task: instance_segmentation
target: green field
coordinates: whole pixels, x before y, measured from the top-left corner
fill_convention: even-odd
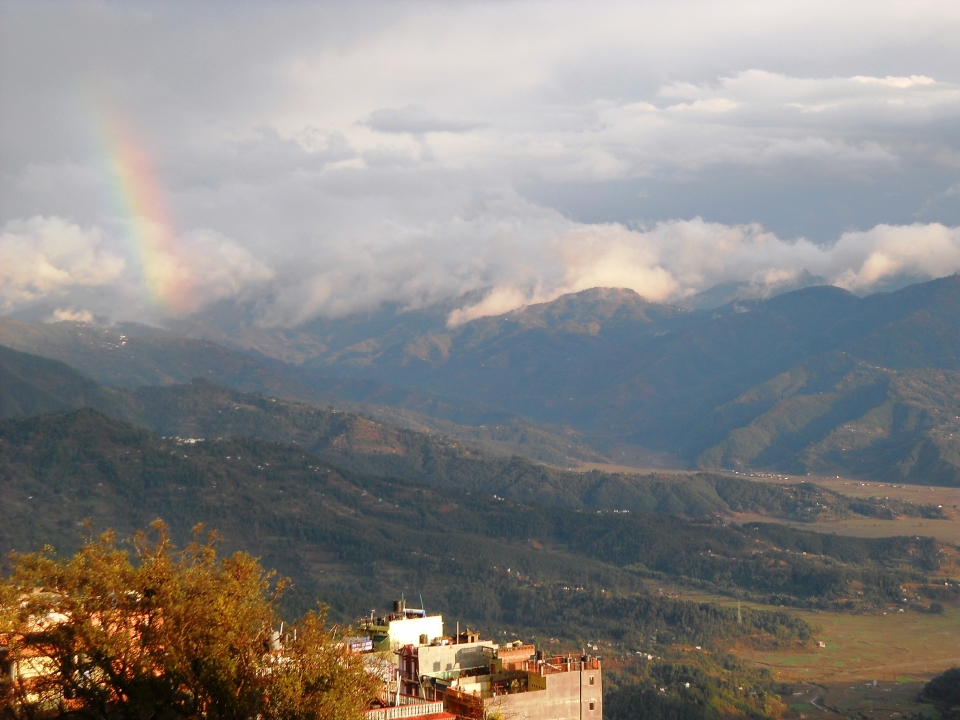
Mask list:
[[[814,647],[787,651],[743,651],[738,654],[742,657],[770,669],[777,677],[786,681],[807,680],[818,682],[925,680],[948,667],[960,664],[960,610],[952,608],[942,614],[936,615],[908,611],[903,613],[891,611],[886,614],[849,614],[818,612],[791,611],[819,628],[816,638],[826,644],[825,648]]]
[[[960,609],[950,607],[942,614],[888,611],[874,614],[857,614],[794,610],[789,612],[806,620],[817,629],[814,642],[803,648],[766,650],[739,647],[733,652],[746,662],[768,669],[776,679],[793,689],[782,697],[789,710],[785,718],[846,718],[862,713],[868,717],[895,720],[916,713],[933,718],[932,706],[917,704],[917,697],[924,683],[935,675],[952,666],[960,665]],[[720,596],[680,591],[675,594],[688,599],[706,599],[730,606],[736,602]],[[772,609],[766,606],[743,602],[743,608]],[[826,647],[820,648],[815,641],[823,641]]]

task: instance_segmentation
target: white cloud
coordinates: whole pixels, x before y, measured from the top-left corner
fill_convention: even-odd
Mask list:
[[[0,233],[0,308],[7,310],[38,299],[61,296],[74,289],[106,286],[119,282],[125,266],[123,258],[101,248],[101,233],[96,228],[86,229],[57,217],[37,216],[26,220],[8,222]]]
[[[481,317],[501,315],[529,304],[549,301],[556,297],[552,294],[541,296],[535,290],[532,294],[527,294],[516,288],[504,287],[494,287],[481,302],[465,307],[453,310],[448,317],[448,327],[455,327]]]
[[[934,79],[924,76],[913,75],[909,77],[896,77],[888,76],[884,78],[871,77],[867,76],[855,76],[851,79],[856,82],[867,84],[877,84],[884,85],[896,88],[908,88],[914,86],[934,85],[936,81]]]
[[[42,245],[35,230],[5,230],[0,307],[4,312],[43,299],[65,311],[153,318],[136,259],[121,242],[125,216],[106,177],[102,130],[88,120],[107,104],[128,119],[152,164],[183,250],[174,268],[194,289],[191,308],[229,297],[260,297],[264,323],[290,324],[393,302],[412,308],[482,290],[484,302],[456,316],[456,321],[595,284],[630,286],[654,300],[678,300],[720,281],[750,281],[765,289],[810,272],[864,292],[892,273],[936,274],[953,262],[942,231],[960,223],[951,191],[960,162],[960,5],[953,3],[816,2],[742,2],[549,3],[287,3],[264,13],[250,3],[214,9],[204,3],[69,5],[51,15],[32,4],[5,4],[0,59],[0,223],[41,213],[71,229],[58,231],[75,254],[59,255]],[[931,250],[935,264],[911,255],[902,235]]]
[[[702,111],[713,113],[719,113],[728,112],[733,110],[740,106],[740,103],[721,97],[716,98],[699,99],[689,103],[680,103],[666,107],[665,110],[669,112]]]
[[[647,230],[633,231],[617,225],[587,226],[573,224],[561,235],[549,240],[543,250],[543,258],[551,258],[556,267],[545,261],[538,272],[515,284],[498,283],[483,301],[450,314],[451,326],[488,314],[500,314],[529,303],[551,300],[563,294],[597,286],[630,288],[650,301],[674,302],[724,282],[749,282],[758,297],[811,276],[858,293],[867,293],[879,285],[898,276],[936,278],[960,272],[960,229],[936,224],[898,226],[879,225],[866,232],[844,233],[833,245],[821,246],[805,240],[785,241],[755,225],[732,226],[695,220],[662,222]]]
[[[144,287],[150,283],[143,278],[139,257],[129,261],[118,248],[123,247],[122,238],[116,237],[109,244],[103,231],[97,227],[85,228],[58,217],[38,217],[8,222],[0,233],[0,309],[7,312],[39,302],[58,303],[73,298],[86,307],[58,307],[51,317],[56,320],[91,320],[94,314],[121,319],[160,319],[164,310],[152,306],[145,298]],[[179,311],[189,312],[220,299],[240,296],[261,288],[274,277],[273,271],[246,249],[220,234],[209,230],[195,230],[182,237],[180,254],[156,253],[148,268],[163,277],[176,277],[178,287],[187,297],[177,298]]]
[[[274,278],[274,271],[256,258],[251,252],[219,233],[208,229],[191,231],[183,239],[184,257],[180,259],[182,272],[186,273],[194,292],[193,305],[188,310],[195,310],[207,304],[226,298],[238,297],[244,293],[261,289],[266,283]]]
[[[83,310],[80,311],[67,308],[56,308],[49,319],[49,322],[70,322],[92,324],[95,320],[94,316],[91,312]]]
[[[484,294],[481,301],[455,310],[448,319],[452,326],[592,287],[626,287],[655,302],[677,302],[720,283],[748,282],[759,297],[811,275],[862,294],[900,275],[935,278],[960,271],[960,230],[935,223],[904,226],[878,225],[868,231],[843,233],[833,244],[819,245],[806,240],[784,240],[756,224],[734,225],[707,222],[699,218],[661,222],[644,229],[631,229],[617,223],[581,224],[505,191],[472,208],[472,213],[418,226],[372,225],[353,242],[327,245],[320,254],[299,259],[299,269],[282,268],[278,273],[227,237],[206,229],[183,235],[183,256],[177,259],[187,287],[193,287],[191,310],[225,298],[261,298],[263,324],[295,325],[318,315],[342,315],[394,301],[408,308],[423,307],[473,291]],[[82,320],[92,313],[111,315],[111,305],[128,305],[131,291],[125,260],[102,249],[99,230],[86,230],[57,218],[39,218],[8,224],[0,238],[1,298],[6,310],[42,300],[62,302],[83,288],[102,288],[98,305],[62,304],[53,314],[54,319]]]
[[[868,291],[880,282],[900,274],[934,277],[949,275],[960,271],[960,228],[951,228],[938,224],[917,224],[898,227],[879,225],[866,232],[845,233],[830,250],[831,257],[835,259],[833,283],[853,291]]]

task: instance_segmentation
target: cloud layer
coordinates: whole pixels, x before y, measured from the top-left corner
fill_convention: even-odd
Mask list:
[[[453,323],[595,285],[629,286],[654,301],[682,301],[721,282],[749,282],[759,295],[811,275],[865,293],[899,276],[932,277],[958,271],[956,227],[960,226],[960,5],[873,3],[642,3],[587,8],[577,4],[297,4],[214,8],[204,3],[63,3],[55,16],[30,3],[5,2],[0,14],[0,313],[42,304],[73,318],[90,314],[159,322],[169,310],[152,302],[128,231],[130,220],[110,183],[110,136],[98,118],[114,114],[134,129],[155,172],[182,254],[171,260],[196,292],[185,312],[222,299],[256,300],[261,323],[292,325],[320,315],[340,315],[389,301],[414,308],[480,291],[485,300],[452,315]]]
[[[124,259],[101,248],[101,235],[96,229],[85,229],[59,218],[48,218],[37,216],[28,220],[7,222],[0,233],[0,309],[7,310],[42,299],[60,298],[79,288],[111,286],[120,280],[125,267]]]

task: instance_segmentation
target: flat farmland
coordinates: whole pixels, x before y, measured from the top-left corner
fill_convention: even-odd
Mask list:
[[[811,643],[805,647],[770,650],[736,647],[730,650],[739,657],[769,670],[778,681],[823,683],[892,682],[925,681],[948,667],[960,665],[960,608],[948,607],[941,614],[910,610],[900,613],[896,609],[855,613],[808,610],[743,601],[742,608],[785,612],[805,620],[815,629]],[[695,590],[652,580],[648,585],[653,593],[660,587],[668,596],[685,600],[713,602],[726,607],[737,608],[737,600],[725,595]],[[817,646],[818,641],[826,645],[822,648]]]
[[[746,662],[768,669],[776,680],[792,687],[792,691],[782,697],[789,709],[786,718],[847,718],[862,713],[868,717],[895,720],[916,712],[925,716],[930,714],[931,706],[917,704],[917,697],[924,683],[943,670],[960,664],[960,610],[951,608],[938,615],[911,611],[880,614],[854,614],[807,611],[774,607],[744,602],[743,607],[786,611],[806,620],[817,629],[814,642],[804,648],[769,650],[735,648],[731,651]],[[734,607],[736,602],[726,597],[680,590],[672,595],[689,599],[709,600]],[[823,641],[826,647],[819,648],[815,641]]]
[[[783,717],[790,720],[800,720],[813,717],[822,720],[863,717],[879,720],[898,720],[915,714],[932,720],[939,717],[935,712],[932,705],[923,705],[916,703],[923,684],[919,681],[906,680],[896,682],[858,683],[796,683],[791,694],[782,697],[789,709]]]
[[[866,717],[895,719],[917,712],[927,716],[931,708],[916,702],[924,683],[936,674],[952,666],[960,665],[960,610],[950,609],[941,615],[928,615],[914,612],[852,615],[836,613],[820,613],[789,610],[820,628],[815,637],[826,644],[825,648],[814,647],[783,651],[737,650],[736,654],[745,660],[768,669],[777,680],[791,684],[794,692],[783,698],[791,710],[788,717],[799,718],[815,716],[819,718],[850,717],[862,712]]]
[[[773,522],[800,529],[826,533],[833,533],[858,537],[931,536],[942,542],[960,545],[960,521],[956,516],[946,520],[934,520],[919,518],[902,518],[895,520],[883,520],[859,517],[833,521],[811,522],[792,521],[770,516],[751,513],[730,513],[731,518],[737,523],[758,522]]]
[[[949,518],[941,520],[907,517],[891,520],[862,517],[855,517],[842,520],[814,522],[799,522],[756,513],[729,513],[734,522],[775,522],[806,530],[863,537],[881,537],[917,535],[934,537],[943,542],[960,545],[960,488],[894,484],[834,477],[790,475],[759,472],[750,475],[741,474],[732,476],[767,483],[789,483],[810,482],[848,496],[861,498],[872,497],[901,499],[920,505],[943,505]],[[644,474],[652,472],[675,476],[678,483],[695,472],[660,468],[640,468],[614,464],[582,463],[577,469],[630,474]]]
[[[777,476],[765,476],[752,478],[760,482],[811,482],[842,494],[854,497],[874,497],[906,500],[919,505],[924,504],[942,505],[947,512],[948,520],[903,517],[893,520],[857,517],[840,520],[807,523],[782,519],[753,513],[735,513],[731,515],[736,522],[776,522],[798,528],[827,533],[835,533],[860,537],[883,537],[917,535],[934,537],[943,542],[960,545],[960,488],[949,488],[925,486],[896,485],[839,478]]]
[[[901,613],[894,611],[883,614],[849,614],[788,610],[819,628],[815,638],[825,643],[826,648],[812,647],[788,651],[744,650],[736,651],[740,657],[767,668],[780,680],[791,682],[807,680],[822,683],[851,682],[896,682],[925,680],[949,667],[960,664],[960,610],[951,607],[942,614],[929,614],[912,611]]]
[[[909,501],[918,504],[941,504],[948,509],[960,508],[960,488],[882,483],[844,478],[816,476],[796,476],[769,474],[764,473],[751,477],[740,475],[736,476],[763,482],[783,483],[811,482],[837,492],[854,497],[868,497],[895,498]]]

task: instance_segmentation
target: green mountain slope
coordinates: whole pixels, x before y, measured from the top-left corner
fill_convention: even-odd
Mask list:
[[[461,488],[505,497],[573,507],[658,512],[696,517],[729,511],[732,498],[737,508],[797,519],[813,520],[821,517],[829,506],[834,515],[853,512],[884,515],[864,509],[850,511],[848,502],[821,489],[804,489],[801,501],[792,487],[772,486],[761,492],[761,485],[742,479],[708,475],[679,478],[671,475],[632,475],[598,472],[564,472],[520,457],[487,452],[442,435],[402,429],[363,415],[232,390],[200,379],[188,384],[119,389],[102,388],[61,364],[7,349],[4,356],[16,359],[20,374],[0,376],[0,392],[26,389],[48,400],[53,389],[61,388],[52,409],[41,405],[40,410],[89,406],[165,436],[203,438],[246,436],[297,444],[329,462],[356,472],[403,478],[432,485]],[[896,512],[918,514],[921,510],[904,506]],[[51,383],[51,368],[55,369],[58,383]],[[33,412],[20,406],[17,415]]]
[[[929,539],[899,538],[872,540],[801,532],[773,525],[729,526],[685,521],[671,516],[589,511],[510,501],[488,494],[354,474],[336,468],[294,446],[241,438],[199,441],[167,439],[88,410],[0,422],[0,503],[7,510],[0,532],[0,550],[30,549],[48,541],[69,550],[84,517],[126,533],[162,515],[181,539],[197,521],[221,529],[226,547],[250,550],[295,579],[303,603],[318,595],[340,604],[342,612],[367,612],[371,603],[400,591],[419,592],[443,609],[459,608],[466,618],[543,628],[544,617],[536,602],[575,602],[568,588],[606,588],[641,601],[643,576],[667,577],[683,583],[800,605],[891,602],[904,581],[916,584],[919,593],[943,595],[943,583],[927,584],[926,575],[937,572],[950,549]],[[581,621],[584,628],[614,621],[613,613]],[[854,595],[851,583],[857,583],[864,596]]]
[[[630,291],[595,289],[449,329],[439,309],[404,314],[396,308],[335,320],[318,320],[295,330],[260,330],[242,318],[232,318],[218,339],[260,354],[256,358],[203,341],[154,332],[123,333],[67,324],[36,326],[0,319],[0,341],[64,360],[97,378],[125,386],[167,383],[203,377],[236,389],[316,402],[333,395],[379,406],[348,405],[409,429],[438,431],[481,449],[520,454],[564,467],[597,456],[591,445],[609,455],[619,443],[666,451],[699,468],[757,467],[783,471],[840,473],[906,482],[953,484],[960,481],[960,437],[951,423],[958,413],[954,373],[960,372],[960,278],[954,276],[863,299],[832,287],[811,287],[767,300],[738,301],[713,311],[688,311],[647,303]],[[178,325],[181,332],[212,332],[217,318]],[[300,363],[291,365],[267,356],[271,354]]]
[[[0,317],[0,345],[62,362],[108,387],[131,387],[177,384],[200,377],[240,391],[250,391],[326,406],[332,403],[349,409],[360,410],[401,426],[463,438],[476,446],[502,453],[517,452],[541,461],[564,465],[577,460],[602,461],[606,459],[574,431],[546,426],[506,412],[465,403],[452,403],[425,390],[402,390],[375,382],[321,375],[266,358],[243,354],[209,342],[180,337],[156,328],[129,324],[107,329],[73,322],[41,324],[27,323]],[[47,411],[79,405],[46,406]]]
[[[15,350],[62,361],[103,385],[119,387],[180,383],[201,377],[243,390],[267,392],[275,396],[296,398],[312,402],[327,402],[329,397],[247,356],[206,341],[181,338],[160,330],[143,326],[128,325],[113,329],[101,328],[81,323],[66,322],[43,324],[24,323],[8,318],[0,318],[0,343]]]
[[[348,337],[343,333],[344,321],[316,321],[301,331],[320,333],[336,351],[317,351],[302,361],[306,372],[354,373],[360,382],[384,382],[394,387],[413,387],[484,407],[498,408],[591,433],[597,443],[627,442],[673,453],[703,467],[747,465],[793,471],[832,471],[867,475],[882,470],[887,478],[910,482],[956,482],[960,447],[936,418],[949,412],[943,386],[927,399],[901,389],[920,381],[915,373],[960,371],[960,278],[954,276],[863,299],[833,287],[811,287],[767,300],[738,301],[713,311],[688,312],[647,303],[630,291],[594,289],[494,318],[482,318],[451,330],[423,316],[419,324],[408,318],[403,332],[378,334],[385,317],[366,323],[355,317]],[[857,454],[840,441],[849,423],[872,422],[871,412],[890,415],[877,442]]]
[[[0,345],[0,418],[57,411],[86,406],[103,407],[109,403],[109,393],[94,382],[80,375],[63,363],[16,351]]]
[[[690,476],[565,471],[531,462],[526,458],[488,453],[447,437],[404,430],[359,414],[327,409],[231,390],[200,380],[187,385],[138,388],[123,392],[123,409],[114,408],[115,415],[168,436],[213,438],[239,435],[295,443],[330,463],[361,473],[402,478],[427,484],[493,494],[510,499],[562,505],[567,507],[652,512],[698,517],[731,510],[761,512],[777,517],[810,521],[858,514],[881,518],[908,515],[940,516],[936,508],[901,505],[883,507],[857,502],[815,486],[769,485],[739,478],[703,473]]]
[[[748,425],[730,431],[723,441],[701,454],[698,460],[702,467],[775,467],[797,473],[826,473],[838,471],[848,475],[870,477],[892,481],[952,485],[960,485],[960,372],[938,369],[896,371],[872,365],[845,354],[810,361],[753,390],[714,412],[720,423],[725,413],[744,414],[743,407],[751,408],[755,417]]]

